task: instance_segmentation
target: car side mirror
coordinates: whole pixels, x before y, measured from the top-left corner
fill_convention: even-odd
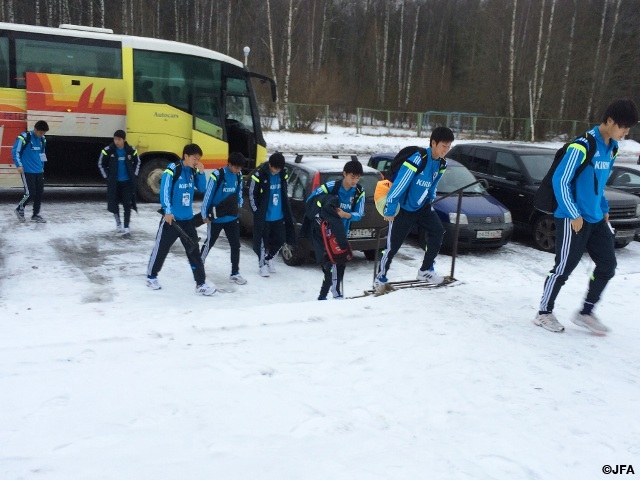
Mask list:
[[[508,172],[506,175],[506,179],[511,181],[515,181],[519,183],[522,183],[525,179],[524,175],[522,173],[516,172]]]

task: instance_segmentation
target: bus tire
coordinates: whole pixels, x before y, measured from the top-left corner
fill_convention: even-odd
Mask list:
[[[151,158],[143,163],[140,169],[138,181],[138,197],[145,202],[159,202],[160,183],[162,175],[169,162],[165,159],[159,158]]]

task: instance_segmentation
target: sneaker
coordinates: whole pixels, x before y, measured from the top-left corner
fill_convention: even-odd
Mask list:
[[[146,283],[147,286],[153,290],[157,290],[161,289],[161,286],[158,281],[157,278],[147,278]]]
[[[318,297],[318,299],[316,300],[321,301],[325,301],[328,299],[325,297]]]
[[[438,274],[433,270],[419,270],[416,279],[420,281],[424,281],[428,283],[438,285],[444,282],[444,277]]]
[[[123,231],[123,237],[125,237],[127,238],[131,236],[130,231],[131,230],[127,227],[125,227]]]
[[[379,277],[381,278],[376,278],[373,284],[373,288],[376,293],[378,294],[382,294],[386,292],[388,279],[385,277]]]
[[[342,300],[344,299],[343,295],[336,295],[338,296],[334,296],[333,299],[336,300]]]
[[[572,322],[577,325],[584,327],[588,329],[592,332],[596,334],[602,335],[606,334],[610,329],[600,322],[600,321],[593,313],[589,314],[581,314],[580,312],[576,312],[575,316],[572,318]]]
[[[247,280],[242,277],[239,273],[235,274],[230,275],[229,280],[231,282],[239,285],[243,285],[247,283]]]
[[[266,264],[268,267],[269,274],[270,273],[276,273],[275,260],[275,258],[273,258],[269,260],[266,260]]]
[[[269,266],[266,264],[263,265],[259,267],[259,272],[260,276],[265,277],[270,277]]]
[[[215,286],[213,284],[209,285],[207,283],[203,283],[203,284],[196,286],[196,294],[207,296],[210,296],[214,294],[217,290]]]
[[[116,234],[120,234],[124,233],[125,229],[124,228],[121,224],[117,224],[116,227]]]
[[[37,223],[46,223],[46,221],[43,217],[38,214],[36,214],[31,217],[31,220]]]
[[[533,322],[535,325],[540,326],[552,332],[564,332],[564,325],[560,324],[553,313],[544,313],[542,314],[538,313],[534,319]]]
[[[17,207],[14,211],[16,215],[20,222],[25,222],[25,218],[24,209],[22,209],[19,207]]]

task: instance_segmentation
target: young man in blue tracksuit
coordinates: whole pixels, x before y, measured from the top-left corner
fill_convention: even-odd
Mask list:
[[[554,214],[556,230],[555,255],[555,264],[546,278],[538,313],[532,322],[552,332],[563,332],[564,328],[553,314],[555,300],[562,287],[580,261],[586,249],[595,264],[595,268],[590,278],[587,294],[582,309],[575,314],[572,320],[575,324],[585,327],[597,334],[605,335],[608,329],[594,314],[593,310],[609,280],[614,276],[616,265],[614,234],[608,222],[609,205],[604,193],[604,188],[614,163],[619,141],[624,138],[638,121],[638,108],[632,100],[620,99],[611,103],[604,112],[601,123],[588,132],[595,138],[597,149],[589,166],[573,181],[576,170],[585,159],[589,145],[587,140],[580,138],[570,145],[553,175],[553,187],[558,206]]]
[[[113,136],[113,142],[102,150],[98,162],[98,166],[103,178],[107,180],[107,208],[114,216],[116,224],[116,233],[122,233],[124,237],[130,237],[130,224],[131,210],[137,210],[135,195],[140,164],[140,159],[136,149],[126,142],[126,133],[122,130],[116,130]],[[124,218],[124,228],[121,222],[119,212],[119,204],[123,204]]]
[[[336,211],[344,226],[345,234],[348,235],[351,222],[360,221],[364,215],[365,193],[362,188],[356,188],[363,173],[361,162],[352,159],[343,166],[342,179],[330,181],[320,186],[307,198],[307,202],[317,195],[330,194],[334,191],[336,182],[340,182],[340,186],[336,196],[339,200],[339,206]],[[322,268],[324,275],[318,300],[326,300],[330,289],[334,299],[343,299],[342,286],[346,264],[335,265],[325,257],[322,261]]]
[[[259,274],[263,277],[269,277],[271,273],[275,273],[275,259],[285,242],[293,246],[296,241],[292,214],[287,189],[288,175],[285,168],[285,158],[281,153],[277,152],[270,156],[268,162],[265,162],[252,173],[249,189],[249,200],[253,215],[253,249],[259,259]]]
[[[442,243],[444,228],[431,205],[436,196],[437,186],[446,169],[446,163],[443,159],[450,149],[454,138],[453,132],[447,127],[436,127],[430,136],[430,146],[427,150],[427,158],[423,160],[419,152],[408,158],[400,168],[388,193],[384,213],[384,219],[390,222],[385,250],[381,259],[374,286],[375,290],[381,293],[386,289],[387,274],[393,258],[414,226],[422,228],[427,232],[427,241],[423,261],[416,279],[436,284],[442,283],[443,277],[437,274],[433,268],[434,262]],[[417,173],[423,161],[427,162],[422,172]]]
[[[196,228],[193,219],[193,198],[195,189],[204,192],[206,188],[206,176],[201,162],[202,150],[197,144],[189,144],[184,147],[182,159],[176,163],[170,163],[162,175],[160,190],[160,202],[163,212],[163,216],[160,222],[153,250],[148,265],[146,285],[155,291],[161,288],[157,276],[171,247],[179,236],[186,252],[196,284],[196,293],[205,296],[213,295],[217,289],[205,283],[205,272],[200,253],[197,247],[198,239]],[[174,224],[191,238],[191,243],[180,235],[180,230],[174,228]]]
[[[14,212],[21,222],[25,222],[25,207],[32,198],[33,201],[32,221],[39,223],[46,223],[45,219],[40,215],[41,203],[44,190],[44,163],[46,159],[46,139],[45,134],[50,129],[46,121],[41,120],[36,122],[32,131],[22,133],[17,137],[12,150],[12,157],[15,165],[22,178],[24,189],[24,195]]]
[[[242,153],[234,152],[229,155],[227,166],[212,172],[209,178],[206,192],[201,207],[201,214],[203,222],[207,224],[207,238],[201,250],[201,257],[204,264],[208,254],[219,236],[223,229],[230,247],[231,265],[231,274],[229,278],[230,282],[242,285],[248,282],[239,274],[240,240],[240,233],[238,217],[238,209],[243,205],[242,188],[242,177],[241,172],[247,161]]]

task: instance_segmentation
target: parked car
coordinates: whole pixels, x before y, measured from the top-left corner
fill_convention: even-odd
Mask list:
[[[607,186],[615,188],[624,192],[638,196],[640,196],[640,166],[629,164],[616,164],[615,163],[607,182]]]
[[[488,247],[499,247],[508,243],[512,236],[514,228],[509,210],[496,199],[489,194],[482,184],[476,184],[463,191],[458,239],[458,247],[463,248]],[[473,174],[466,167],[455,161],[448,161],[447,171],[438,184],[437,199],[445,194],[450,193],[475,181]],[[440,201],[433,206],[445,229],[442,248],[451,251],[455,234],[455,225],[458,199],[457,194]],[[395,153],[379,153],[371,156],[368,165],[382,172],[386,171],[394,157]],[[420,243],[426,243],[423,232],[413,232],[419,235]]]
[[[288,192],[297,233],[299,232],[306,208],[306,199],[317,187],[331,180],[342,180],[342,170],[347,159],[297,155],[295,158],[285,157],[285,168],[289,176],[288,185]],[[377,170],[363,165],[364,171],[359,183],[363,186],[365,193],[365,214],[359,222],[352,222],[348,237],[353,251],[363,251],[366,259],[373,260],[378,246],[378,237],[381,229],[389,225],[377,211],[373,200],[373,196],[377,182],[383,178]],[[315,261],[314,251],[310,239],[299,239],[296,247],[285,244],[281,252],[283,260],[287,265],[293,266],[303,264],[306,260]],[[243,192],[244,198],[243,206],[239,212],[239,219],[241,231],[246,234],[252,232],[253,224],[253,214],[249,203],[248,194],[251,177],[249,174],[245,181]],[[387,233],[382,235],[381,247],[383,247]]]
[[[446,157],[460,162],[472,171],[476,177],[485,179],[489,184],[489,192],[509,208],[512,214],[515,226],[522,229],[532,235],[535,245],[542,250],[555,251],[555,224],[553,216],[536,210],[533,205],[533,197],[544,176],[551,166],[556,150],[541,147],[524,145],[480,143],[457,144]],[[633,241],[636,232],[640,230],[640,199],[634,196],[605,186],[605,195],[610,205],[609,218],[611,224],[615,229],[615,244],[617,248],[625,247]]]

